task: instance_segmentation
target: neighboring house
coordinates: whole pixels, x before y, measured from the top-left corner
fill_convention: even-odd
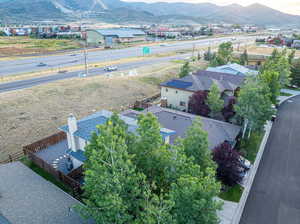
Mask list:
[[[0,223],[3,224],[81,224],[86,223],[74,211],[73,206],[77,205],[81,203],[60,189],[56,186],[39,175],[20,162],[15,162],[0,166],[0,177],[1,181],[0,188]]]
[[[294,40],[292,46],[293,48],[300,49],[300,40]]]
[[[68,118],[68,124],[59,128],[60,130],[64,131],[67,135],[68,149],[69,147],[68,153],[71,157],[73,163],[74,169],[82,165],[86,159],[84,155],[85,146],[88,144],[91,139],[93,133],[98,133],[97,125],[105,124],[106,122],[113,114],[112,112],[104,110],[95,113],[78,121],[72,114]],[[128,125],[129,131],[135,133],[138,126],[137,120],[126,116],[120,116],[121,119]],[[172,135],[176,133],[170,129],[161,128],[161,135],[165,142],[169,143],[171,134]]]
[[[151,112],[157,117],[162,127],[172,130],[176,133],[170,136],[170,143],[173,144],[176,138],[180,137],[184,138],[187,130],[192,124],[193,120],[200,117],[203,125],[203,128],[208,134],[209,149],[213,149],[225,141],[227,141],[234,146],[241,130],[241,127],[228,123],[216,120],[187,113],[169,109],[157,106],[153,106],[148,108],[141,112],[133,110],[129,110],[122,113],[122,115],[127,116],[133,118],[137,118],[139,114]]]
[[[166,101],[166,106],[168,107],[177,109],[183,111],[188,111],[189,98],[197,91],[209,91],[214,82],[219,88],[224,98],[228,97],[233,96],[236,90],[244,83],[245,77],[226,73],[214,72],[201,70],[195,73],[179,79],[175,79],[161,83],[161,96],[162,100]]]
[[[145,41],[146,37],[146,33],[143,31],[138,29],[120,28],[113,28],[111,29],[95,29],[87,30],[87,42],[89,45],[100,46],[98,45],[103,45],[106,47],[112,47],[114,43],[124,43],[141,41]]]
[[[246,76],[247,75],[258,75],[259,72],[254,70],[252,70],[244,66],[240,65],[236,63],[232,63],[234,64],[227,64],[222,66],[214,67],[209,67],[208,66],[207,71],[218,72],[226,73],[236,75]]]

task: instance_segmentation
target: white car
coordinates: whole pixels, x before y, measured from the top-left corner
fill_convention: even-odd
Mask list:
[[[118,69],[118,67],[116,66],[107,66],[109,67],[105,67],[104,70],[105,71],[110,72],[119,70]]]

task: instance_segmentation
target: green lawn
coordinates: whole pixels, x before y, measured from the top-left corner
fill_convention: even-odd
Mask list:
[[[220,198],[224,200],[235,202],[239,202],[240,199],[242,195],[243,191],[243,187],[239,186],[241,185],[238,185],[238,184],[233,187],[231,187],[225,191],[221,192],[219,195]]]
[[[282,92],[281,91],[280,96],[292,96],[292,94]]]
[[[250,138],[244,137],[246,138],[242,140],[239,147],[240,151],[244,157],[248,160],[253,164],[256,158],[257,153],[259,149],[260,145],[264,135],[264,132],[252,132]]]
[[[65,185],[61,182],[56,180],[51,174],[47,173],[47,172],[36,165],[30,160],[26,157],[23,157],[21,160],[22,163],[31,169],[45,179],[50,182],[54,184],[58,187],[62,189],[64,191],[70,194],[72,193],[72,191],[69,187]]]

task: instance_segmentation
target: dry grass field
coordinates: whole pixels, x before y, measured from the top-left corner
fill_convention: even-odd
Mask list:
[[[122,76],[118,73],[111,73],[111,77],[102,76],[86,78],[82,79],[78,78],[61,81],[27,89],[0,94],[0,118],[1,122],[0,135],[0,160],[5,159],[10,154],[22,150],[22,146],[33,142],[57,132],[58,127],[65,124],[68,116],[71,113],[75,114],[77,118],[81,118],[96,111],[103,109],[114,110],[119,110],[135,102],[136,100],[151,96],[159,92],[159,88],[158,84],[163,81],[177,76],[179,69],[183,64],[170,62],[142,68],[137,70],[137,76],[132,77]],[[203,62],[198,62],[193,65],[194,70],[206,65]]]
[[[60,50],[64,50],[80,48],[80,43],[74,40],[54,39],[38,39],[27,37],[0,37],[0,56],[4,57],[8,57],[19,56],[29,54],[36,54],[47,53],[56,51]]]
[[[251,46],[247,46],[247,47],[248,54],[261,55],[271,55],[271,54],[275,48],[269,47],[264,47],[257,45],[249,45]],[[300,57],[300,50],[297,50],[295,55],[296,57]],[[244,51],[245,47],[240,47],[240,53],[242,53]],[[280,51],[284,49],[277,49]],[[288,50],[289,53],[292,50]]]

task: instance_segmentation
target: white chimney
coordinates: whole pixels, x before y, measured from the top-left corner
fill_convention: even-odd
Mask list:
[[[77,124],[77,120],[75,116],[72,114],[70,114],[68,118],[68,126],[70,134],[72,134],[78,130]]]
[[[77,150],[77,149],[74,133],[78,130],[77,121],[74,115],[72,114],[70,114],[68,118],[68,123],[69,133],[67,134],[68,136],[68,143],[69,149],[70,147],[72,151],[76,152]]]

